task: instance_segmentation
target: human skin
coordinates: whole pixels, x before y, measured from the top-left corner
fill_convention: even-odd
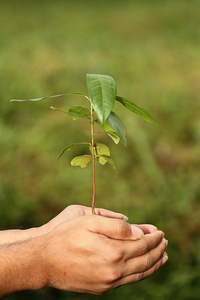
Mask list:
[[[0,246],[0,272],[1,276],[0,285],[0,296],[22,290],[34,290],[49,286],[63,290],[85,293],[101,294],[109,290],[128,283],[135,282],[149,276],[159,269],[167,260],[167,256],[165,252],[167,245],[163,232],[150,225],[141,225],[141,228],[129,224],[122,220],[122,215],[115,218],[112,212],[100,210],[100,216],[87,215],[88,209],[83,207],[75,206],[66,210],[48,223],[42,234],[28,238],[20,242],[7,243]],[[72,210],[74,213],[74,218],[66,221],[68,213],[72,216]],[[105,213],[111,215],[101,216]],[[80,217],[80,210],[82,214]]]
[[[67,207],[60,213],[47,223],[39,227],[32,228],[20,230],[17,229],[13,230],[4,230],[0,231],[0,244],[9,244],[18,242],[22,241],[45,234],[53,230],[56,226],[65,221],[73,219],[80,216],[87,216],[92,215],[92,211],[90,207],[83,206],[79,205],[71,205]],[[114,212],[106,209],[96,208],[96,214],[100,216],[108,217],[109,218],[122,219],[127,218],[123,214]],[[158,229],[154,226],[149,224],[143,225],[135,225],[139,228],[144,231],[145,234],[150,233]],[[141,234],[141,232],[138,233]]]

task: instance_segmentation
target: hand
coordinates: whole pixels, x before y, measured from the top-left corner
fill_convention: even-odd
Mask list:
[[[62,211],[62,212],[47,223],[39,227],[22,230],[8,230],[0,231],[0,245],[16,243],[17,242],[27,240],[34,237],[40,236],[47,233],[51,231],[58,225],[63,222],[70,220],[77,217],[83,216],[92,215],[91,208],[79,205],[70,205]],[[113,212],[108,210],[102,209],[97,208],[96,211],[97,215],[104,216],[104,217],[120,219],[124,219],[125,216],[122,214]],[[144,234],[150,233],[158,229],[152,225],[137,225],[142,231],[143,229]]]
[[[46,227],[46,231],[48,232],[52,230],[58,225],[63,222],[82,216],[87,216],[92,215],[92,211],[91,207],[89,207],[78,205],[71,205],[67,207],[60,213],[46,224],[44,226]],[[122,220],[126,217],[122,214],[118,213],[104,209],[96,208],[95,210],[97,215],[98,215],[110,218],[122,219]]]
[[[63,211],[51,220],[46,224],[42,226],[43,228],[42,232],[45,231],[45,232],[49,232],[53,230],[56,226],[63,222],[82,216],[87,216],[92,215],[92,211],[91,207],[89,207],[78,205],[71,205],[67,207],[63,210]],[[118,219],[125,220],[127,217],[120,213],[117,213],[109,210],[98,208],[95,209],[97,215],[106,217]],[[157,228],[155,226],[147,224],[142,224],[144,225],[135,225],[138,227],[146,234],[154,232]]]
[[[51,286],[62,290],[86,293],[101,294],[106,291],[128,283],[136,282],[149,276],[159,269],[167,260],[165,250],[167,246],[167,242],[163,237],[164,235],[162,231],[155,230],[151,233],[143,236],[142,232],[138,227],[128,224],[122,220],[107,218],[100,216],[86,216],[76,218],[67,222],[62,223],[49,233],[41,237],[43,244],[43,248],[41,252],[43,259],[41,264],[42,270],[45,270],[44,277],[45,286]],[[139,237],[139,233],[142,238],[135,240],[135,236]],[[148,226],[142,225],[148,232]]]

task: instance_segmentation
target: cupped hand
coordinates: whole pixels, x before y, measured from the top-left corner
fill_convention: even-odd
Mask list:
[[[44,231],[45,228],[45,232],[49,232],[53,230],[56,226],[63,222],[68,221],[81,216],[87,216],[92,215],[92,211],[91,207],[88,207],[80,205],[71,205],[67,207],[60,213],[46,224],[42,226]],[[95,210],[97,215],[105,217],[110,218],[125,220],[127,219],[127,217],[120,213],[118,213],[108,210],[100,208],[96,208]],[[145,233],[143,234],[148,234],[153,232],[157,230],[157,228],[153,225],[147,224],[143,224],[141,225],[135,225],[139,228]]]
[[[82,216],[87,216],[92,215],[92,209],[89,207],[84,206],[80,205],[71,205],[67,207],[60,213],[46,224],[46,226],[48,229],[48,231],[52,230],[58,225],[63,222]],[[95,210],[97,215],[104,216],[104,217],[120,219],[124,219],[125,216],[123,214],[117,213],[104,209],[96,208]]]
[[[43,270],[45,270],[45,286],[51,286],[62,290],[86,293],[101,294],[109,290],[128,283],[136,282],[149,276],[159,269],[167,260],[167,256],[165,250],[167,246],[167,242],[164,238],[164,232],[157,230],[145,235],[138,227],[129,224],[120,219],[116,219],[99,216],[85,216],[75,218],[67,222],[63,222],[50,232],[42,237],[45,245],[41,254],[43,257]],[[140,239],[134,239],[137,232],[138,237],[140,232]]]

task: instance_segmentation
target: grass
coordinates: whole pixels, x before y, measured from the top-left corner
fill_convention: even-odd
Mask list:
[[[87,136],[87,124],[81,121],[73,122],[68,118],[49,109],[50,105],[67,108],[77,100],[82,105],[84,100],[74,97],[37,103],[8,103],[11,98],[27,98],[73,91],[86,93],[85,76],[87,72],[108,74],[114,77],[117,83],[119,95],[123,95],[140,105],[147,108],[159,123],[159,128],[150,125],[131,114],[124,120],[128,133],[128,147],[116,146],[110,141],[110,147],[113,158],[117,162],[117,170],[113,171],[108,165],[106,175],[102,167],[97,168],[97,206],[119,211],[129,216],[130,222],[141,223],[151,222],[164,230],[169,241],[169,263],[155,275],[142,282],[118,289],[100,297],[106,299],[112,297],[119,299],[125,298],[148,299],[170,299],[175,295],[177,299],[200,299],[199,280],[199,239],[200,155],[200,123],[199,118],[200,104],[199,93],[200,67],[199,48],[200,44],[199,21],[199,1],[156,1],[103,1],[96,3],[89,1],[9,1],[0,1],[0,83],[0,170],[0,228],[6,228],[36,226],[43,223],[71,203],[91,204],[91,173],[89,169],[82,170],[69,167],[70,155],[79,154],[74,152],[70,153],[57,162],[57,157],[63,148],[75,140],[85,140]],[[7,298],[14,299],[31,298],[52,299],[57,295],[58,299],[92,299],[96,297],[57,292],[50,289],[46,289],[40,292],[21,293]],[[119,114],[123,116],[123,111],[117,106]],[[78,134],[81,126],[82,133]]]

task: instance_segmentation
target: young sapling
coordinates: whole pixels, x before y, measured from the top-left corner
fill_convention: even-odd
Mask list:
[[[111,76],[99,74],[86,74],[86,82],[89,95],[84,95],[80,93],[69,93],[50,96],[38,98],[21,100],[17,99],[13,99],[10,101],[38,101],[50,98],[54,98],[62,96],[76,95],[84,97],[88,103],[88,107],[76,106],[70,107],[68,111],[64,111],[58,108],[51,106],[51,109],[64,113],[70,116],[75,120],[79,118],[83,118],[89,121],[90,125],[90,134],[91,138],[90,141],[84,141],[80,143],[74,143],[69,145],[63,150],[59,156],[59,158],[67,151],[71,150],[75,146],[83,144],[88,145],[90,154],[83,154],[83,155],[74,157],[71,161],[71,166],[77,166],[84,168],[92,161],[92,184],[93,188],[92,203],[92,214],[96,214],[95,209],[95,160],[102,165],[109,163],[115,170],[115,165],[110,156],[110,151],[107,145],[96,142],[96,136],[99,132],[95,131],[94,123],[97,123],[112,140],[117,144],[121,141],[127,147],[126,130],[120,118],[113,110],[114,105],[116,101],[120,103],[128,110],[136,114],[152,124],[158,125],[154,118],[144,109],[124,97],[117,96],[117,89],[115,81]]]

